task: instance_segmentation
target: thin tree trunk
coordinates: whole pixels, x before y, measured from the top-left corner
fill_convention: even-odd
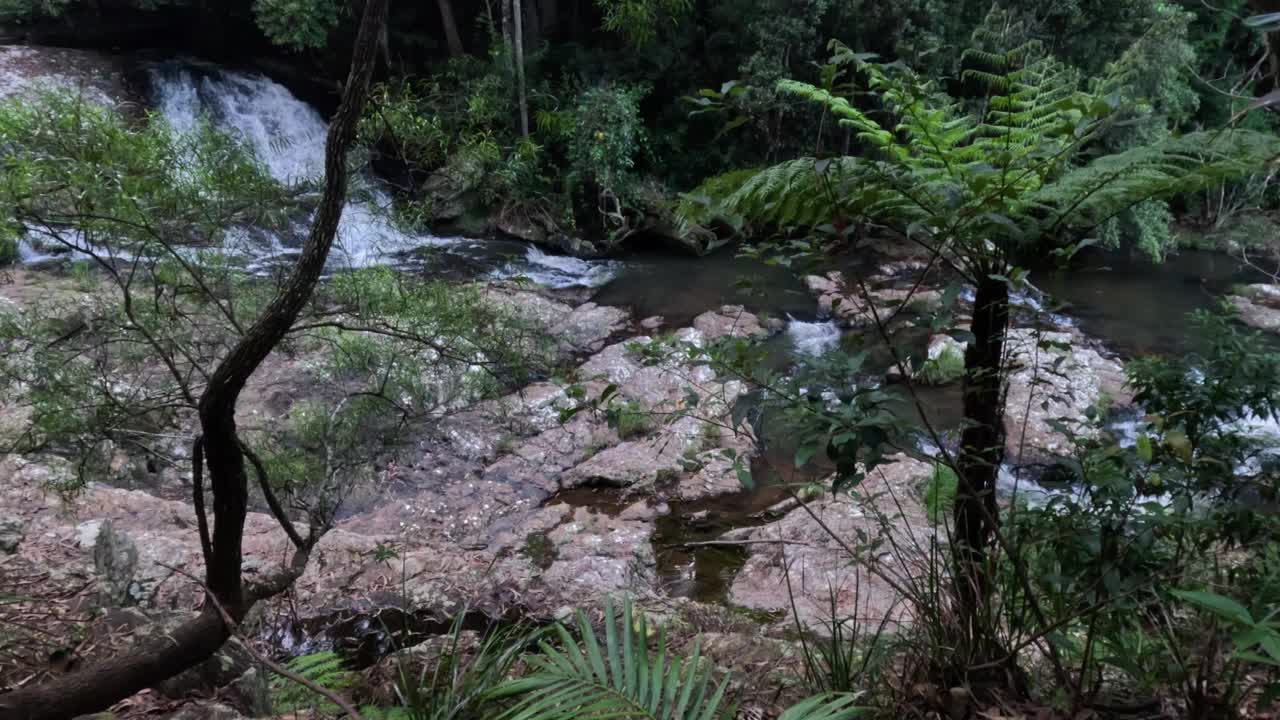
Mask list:
[[[514,28],[515,24],[512,9],[512,0],[498,0],[501,4],[503,41],[507,59],[509,81],[514,84],[516,80],[516,57]]]
[[[526,90],[526,85],[524,61],[523,14],[520,0],[512,0],[512,15],[514,19],[513,33],[514,41],[514,61],[516,73],[517,93],[519,112],[520,130],[523,137],[527,138],[529,134],[529,123]]]
[[[992,541],[997,510],[995,492],[997,476],[1005,454],[1002,364],[1009,317],[1009,293],[1005,282],[983,277],[976,288],[972,329],[974,341],[965,352],[965,374],[962,387],[965,428],[962,433],[957,472],[958,484],[953,510],[955,538],[953,544],[957,574],[955,581],[960,619],[970,628],[978,628],[990,584],[985,569],[988,545]]]
[[[378,48],[378,35],[385,22],[389,0],[367,0],[342,101],[330,128],[326,145],[326,169],[324,193],[303,252],[281,292],[215,370],[199,402],[204,452],[212,492],[215,522],[206,574],[208,588],[235,620],[240,621],[257,600],[285,591],[303,571],[315,536],[297,550],[290,568],[246,593],[241,575],[243,531],[247,508],[247,478],[234,416],[238,397],[248,379],[288,331],[308,301],[325,265],[346,199],[346,157],[362,112]],[[158,635],[134,650],[50,682],[0,695],[0,720],[61,720],[104,710],[115,703],[194,666],[213,655],[231,634],[215,604],[207,603],[198,617],[170,632]]]
[[[463,43],[457,25],[452,5],[452,0],[437,0],[448,48],[451,56],[456,58],[464,53]]]

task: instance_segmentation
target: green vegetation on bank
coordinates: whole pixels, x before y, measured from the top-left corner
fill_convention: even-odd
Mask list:
[[[843,291],[862,306],[861,346],[780,368],[765,338],[678,333],[625,345],[626,371],[658,378],[688,364],[733,384],[731,403],[686,386],[653,409],[590,377],[562,390],[576,406],[541,405],[547,418],[591,411],[634,449],[663,423],[687,422],[679,466],[701,472],[714,449],[747,488],[756,488],[750,453],[722,439],[755,439],[759,417],[776,419],[795,469],[819,476],[778,490],[836,541],[818,548],[871,577],[890,598],[863,617],[841,617],[838,594],[864,590],[828,586],[830,618],[806,625],[791,571],[789,538],[724,541],[771,546],[787,587],[801,669],[777,687],[781,720],[846,720],[860,715],[965,717],[1007,702],[1071,718],[1137,703],[1197,720],[1238,717],[1280,696],[1280,471],[1275,450],[1253,427],[1280,417],[1280,353],[1228,314],[1200,312],[1184,320],[1194,348],[1180,356],[1133,359],[1123,378],[1141,414],[1126,425],[1110,422],[1102,397],[1079,417],[1051,417],[1041,472],[1067,489],[1049,493],[1011,460],[1007,407],[1022,334],[1033,353],[1072,348],[1017,320],[1015,297],[1028,289],[1031,263],[1069,262],[1089,245],[1127,246],[1159,260],[1171,249],[1171,220],[1221,225],[1275,211],[1276,121],[1262,113],[1280,78],[1243,2],[1223,9],[1151,0],[986,5],[856,0],[603,0],[575,5],[517,0],[477,9],[442,0],[430,21],[414,6],[378,40],[388,70],[366,110],[346,119],[378,172],[398,187],[396,214],[407,224],[473,223],[595,254],[658,235],[700,251],[737,238],[749,256],[822,275],[848,273]],[[315,227],[305,253],[268,272],[252,272],[232,247],[249,231],[277,231],[310,209],[316,187],[276,183],[242,143],[205,125],[181,134],[153,117],[126,118],[65,92],[0,102],[0,265],[13,260],[19,238],[76,255],[70,281],[39,303],[0,307],[0,400],[30,414],[2,451],[74,458],[83,483],[109,475],[115,450],[139,451],[187,477],[205,565],[214,566],[202,482],[208,469],[217,538],[234,552],[232,592],[213,589],[204,617],[221,645],[231,628],[210,609],[227,600],[242,620],[240,548],[250,481],[297,551],[294,581],[350,496],[457,413],[558,374],[565,340],[485,289],[376,267],[320,278],[337,221]],[[367,703],[368,717],[555,719],[733,717],[733,682],[775,682],[774,675],[734,679],[707,660],[697,639],[678,644],[627,601],[534,631],[492,630],[463,648],[461,616],[427,667],[396,666],[395,697]],[[256,1],[229,15],[286,48],[320,57],[346,41],[349,9],[331,0]],[[872,255],[871,240],[908,246],[926,259],[905,299],[882,302],[844,253]],[[298,393],[282,417],[235,425],[272,397],[242,392],[260,365]],[[334,653],[295,658],[291,672],[344,694],[361,682]],[[959,384],[963,417],[952,428],[936,428],[915,384]],[[0,0],[0,18],[37,23],[46,15],[78,22],[81,3]],[[956,337],[912,374],[899,345],[904,330]],[[905,454],[929,461],[903,499],[881,475]],[[550,530],[538,530],[513,554],[542,570],[558,559]],[[335,699],[278,682],[275,702],[339,712]],[[898,367],[901,386],[867,379],[876,353]],[[813,507],[832,498],[859,503],[834,524]],[[420,47],[440,21],[451,60],[428,65],[443,49]],[[232,431],[218,456],[195,429]],[[926,281],[946,285],[940,302],[913,302]],[[344,201],[340,175],[325,179],[330,210]],[[228,376],[240,355],[257,356],[245,377]],[[662,489],[681,477],[669,466],[654,473]],[[494,438],[494,454],[513,454],[509,438]],[[594,437],[568,465],[601,448]],[[1232,77],[1230,99],[1213,83]],[[374,54],[366,26],[365,70]],[[379,543],[378,563],[396,557]]]
[[[672,243],[703,253],[748,227],[688,211],[704,199],[699,186],[726,173],[802,156],[828,157],[860,153],[866,145],[822,107],[800,103],[777,82],[788,78],[830,91],[858,87],[863,78],[830,76],[829,38],[867,60],[902,61],[961,102],[978,102],[983,90],[964,79],[961,52],[992,6],[984,0],[939,5],[930,0],[890,3],[862,0],[621,0],[464,3],[442,0],[434,5],[394,7],[381,51],[392,64],[374,91],[360,132],[378,167],[402,189],[400,215],[408,221],[505,232],[590,254],[616,251],[623,243]],[[1188,0],[1075,0],[1046,8],[1042,3],[1012,0],[1001,4],[1023,41],[1038,40],[1063,72],[1087,79],[1103,78],[1122,65],[1127,77],[1106,89],[1107,100],[1133,108],[1130,118],[1108,129],[1096,146],[1113,153],[1232,121],[1266,133],[1277,129],[1272,115],[1242,113],[1252,100],[1277,84],[1264,26],[1243,22],[1253,11],[1245,0],[1231,0],[1221,7]],[[344,55],[353,30],[352,9],[333,0],[237,0],[215,10],[190,0],[128,1],[121,18],[173,24],[175,31],[213,26],[231,42],[256,42],[287,64],[321,63]],[[1098,240],[1160,257],[1172,247],[1172,219],[1215,230],[1273,212],[1280,196],[1262,171],[1213,188],[1137,204],[1098,227]],[[97,21],[89,2],[9,0],[0,5],[0,21],[38,29],[53,22],[89,33]]]

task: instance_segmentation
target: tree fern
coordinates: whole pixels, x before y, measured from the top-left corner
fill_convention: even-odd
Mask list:
[[[1092,228],[1127,209],[1151,200],[1200,189],[1256,171],[1280,152],[1280,139],[1258,132],[1200,133],[1157,141],[1128,151],[1087,159],[1100,135],[1126,115],[1114,89],[1131,75],[1132,62],[1117,63],[1106,78],[1083,90],[1078,73],[1044,54],[1038,43],[1022,40],[1024,32],[1000,13],[993,13],[963,56],[962,81],[983,94],[979,101],[966,103],[952,98],[902,64],[880,65],[833,42],[832,72],[852,69],[869,91],[865,108],[826,88],[794,80],[782,80],[779,91],[822,106],[871,151],[867,157],[801,158],[763,169],[747,179],[735,174],[736,190],[723,194],[718,206],[747,220],[794,228],[864,218],[899,228],[912,238],[927,237],[935,249],[945,248],[977,275],[1001,274],[1015,246],[1055,241],[1065,231]],[[1008,50],[999,50],[1000,42],[1021,41]]]

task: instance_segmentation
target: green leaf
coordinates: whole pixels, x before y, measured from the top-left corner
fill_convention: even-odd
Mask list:
[[[816,443],[807,443],[798,447],[795,453],[794,460],[794,467],[801,468],[808,464],[812,457],[816,454],[818,449]]]
[[[1184,432],[1177,430],[1171,430],[1165,434],[1165,442],[1175,454],[1185,462],[1191,462],[1192,458],[1192,450],[1190,441]]]
[[[1146,463],[1151,463],[1153,456],[1153,446],[1151,438],[1145,434],[1137,436],[1136,443],[1136,449],[1139,457]]]
[[[1206,591],[1195,591],[1175,590],[1170,593],[1177,597],[1236,625],[1250,627],[1255,624],[1248,610],[1231,598],[1218,594]]]
[[[802,701],[784,711],[778,720],[850,720],[866,713],[867,707],[858,703],[861,699],[860,693],[823,693]]]

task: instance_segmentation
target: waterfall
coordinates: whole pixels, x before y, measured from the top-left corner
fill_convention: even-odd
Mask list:
[[[798,320],[788,315],[787,335],[796,351],[801,354],[815,357],[820,356],[839,347],[841,332],[839,326],[833,321],[807,322]]]
[[[316,110],[291,94],[287,88],[263,76],[188,64],[168,63],[150,70],[155,106],[168,123],[179,131],[191,131],[204,119],[220,130],[231,133],[248,145],[274,178],[282,182],[318,181],[323,175],[327,124]],[[364,177],[356,182],[362,199],[349,201],[344,209],[329,268],[359,267],[388,262],[395,254],[425,246],[447,247],[461,240],[409,233],[397,228],[386,217],[392,199],[372,178]],[[286,239],[275,239],[262,261],[292,252],[287,248],[300,246],[307,225],[298,223]]]
[[[274,178],[283,182],[315,181],[323,176],[327,123],[316,110],[290,93],[288,89],[264,76],[187,63],[166,63],[152,69],[153,101],[160,114],[178,131],[192,131],[204,117],[218,129],[234,134],[250,147]],[[330,269],[394,263],[397,254],[424,247],[490,263],[492,277],[499,279],[520,276],[550,287],[599,287],[614,277],[618,264],[549,255],[530,245],[523,258],[494,257],[482,243],[464,238],[412,233],[396,228],[387,218],[392,198],[371,175],[358,178],[355,196],[345,207],[330,263]],[[258,250],[255,268],[269,264],[273,258],[293,253],[306,235],[306,225],[300,222],[285,239],[273,238],[270,247]],[[232,239],[238,243],[248,242],[245,232]]]
[[[542,286],[558,289],[571,288],[595,288],[603,286],[615,277],[620,269],[621,263],[613,261],[585,260],[568,256],[547,254],[536,246],[530,245],[523,257],[495,269],[489,276],[494,279],[508,279],[522,277]]]

